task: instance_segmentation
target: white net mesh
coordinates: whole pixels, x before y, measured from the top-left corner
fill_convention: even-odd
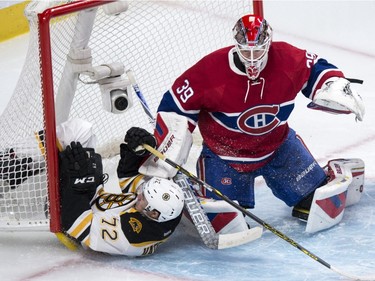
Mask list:
[[[160,1],[129,1],[128,11],[116,16],[109,16],[104,13],[102,7],[98,7],[91,35],[86,28],[77,28],[77,26],[86,26],[85,22],[79,22],[85,18],[76,13],[53,19],[50,25],[51,37],[54,92],[74,94],[71,110],[61,103],[55,103],[56,112],[69,113],[68,118],[78,117],[93,122],[99,142],[98,152],[108,152],[112,145],[121,141],[127,129],[134,125],[153,130],[134,93],[133,94],[133,107],[122,114],[112,114],[103,109],[102,95],[97,84],[85,84],[78,81],[74,92],[74,83],[63,81],[63,73],[69,51],[72,45],[80,45],[87,38],[92,54],[92,65],[98,65],[122,61],[126,69],[132,70],[153,114],[155,114],[160,98],[177,76],[203,56],[216,49],[232,44],[231,29],[238,18],[245,13],[252,12],[251,1],[236,0],[224,1],[220,0]],[[38,38],[38,22],[36,14],[40,9],[40,2],[34,1],[27,7],[30,25],[30,43],[24,67],[11,100],[0,119],[0,229],[25,228],[32,226],[34,230],[38,228],[48,229],[49,222],[45,162],[33,133],[44,129],[44,116],[42,106],[41,81]]]

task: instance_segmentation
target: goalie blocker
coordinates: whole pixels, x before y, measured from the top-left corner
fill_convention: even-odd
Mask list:
[[[307,221],[306,232],[312,233],[329,228],[339,223],[343,217],[345,208],[355,204],[359,201],[363,192],[364,176],[364,162],[360,159],[336,159],[328,162],[327,169],[328,183],[316,189],[314,193],[298,204],[293,209],[293,216],[300,218],[302,220]],[[307,206],[311,204],[310,208]]]
[[[174,113],[158,112],[156,126],[154,135],[157,141],[158,147],[158,151],[173,161],[181,165],[186,163],[193,141],[192,135],[188,129],[188,123],[186,118]],[[164,162],[154,155],[150,155],[148,159],[143,164],[139,169],[139,173],[149,176],[156,176],[164,178],[172,178],[177,174],[177,170]]]

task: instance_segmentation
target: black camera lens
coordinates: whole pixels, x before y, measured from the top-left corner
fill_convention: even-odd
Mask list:
[[[125,96],[120,96],[115,99],[114,105],[117,110],[122,111],[126,110],[128,106],[128,102],[127,98],[123,97]]]

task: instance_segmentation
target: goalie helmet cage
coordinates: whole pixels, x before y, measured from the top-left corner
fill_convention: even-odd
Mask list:
[[[208,0],[158,1],[132,0],[127,3],[122,1],[88,1],[32,1],[24,10],[30,26],[28,50],[23,68],[13,94],[0,119],[0,230],[38,230],[56,232],[61,232],[60,219],[58,155],[56,144],[56,125],[73,118],[80,118],[91,122],[98,140],[97,150],[104,158],[115,155],[127,129],[133,126],[143,127],[149,130],[153,129],[134,92],[129,93],[134,103],[125,113],[113,114],[103,108],[106,93],[102,93],[99,86],[78,69],[90,65],[95,66],[122,63],[126,70],[131,69],[144,94],[151,111],[154,115],[162,95],[178,75],[213,50],[233,44],[231,30],[236,20],[246,13],[263,14],[262,1],[240,0]]]

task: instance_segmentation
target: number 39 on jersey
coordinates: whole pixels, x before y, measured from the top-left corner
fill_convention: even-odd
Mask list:
[[[184,84],[180,87],[177,88],[176,91],[180,99],[183,103],[186,103],[190,97],[191,97],[194,95],[194,91],[190,85],[189,81],[186,78],[184,81]]]

